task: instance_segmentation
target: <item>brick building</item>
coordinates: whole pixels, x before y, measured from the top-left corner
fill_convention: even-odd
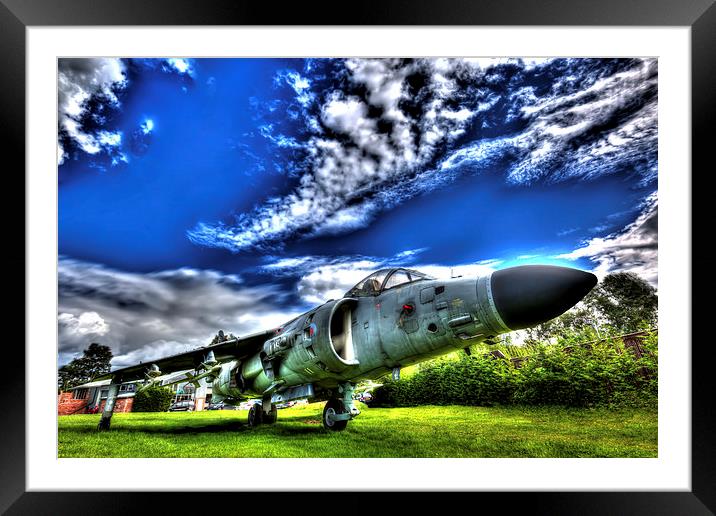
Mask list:
[[[75,387],[66,392],[61,392],[58,397],[58,415],[82,414],[99,412],[103,410],[108,394],[110,379],[90,382]],[[199,381],[200,387],[196,388],[190,383],[184,383],[177,381],[186,377],[186,373],[193,373],[192,369],[164,375],[157,378],[159,385],[165,385],[175,393],[173,402],[190,400],[194,401],[194,410],[204,410],[211,399],[211,387],[203,379]],[[113,412],[131,412],[134,396],[138,387],[143,382],[135,381],[120,384],[118,396]]]
[[[69,391],[60,393],[58,401],[58,415],[63,415],[80,414],[98,412],[102,411],[106,402],[110,380],[89,382],[75,387]],[[136,382],[128,382],[120,385],[120,389],[114,411],[117,412],[130,412],[132,407],[134,395],[137,387]]]

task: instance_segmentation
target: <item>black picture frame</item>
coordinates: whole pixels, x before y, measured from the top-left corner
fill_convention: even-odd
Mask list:
[[[117,3],[104,0],[0,0],[0,51],[2,67],[0,97],[3,157],[17,157],[16,166],[6,168],[5,181],[15,185],[14,191],[25,191],[24,176],[16,172],[25,169],[24,147],[25,139],[25,88],[26,28],[31,26],[148,25],[444,25],[671,26],[691,27],[692,115],[692,276],[700,279],[692,284],[692,321],[709,320],[710,304],[706,295],[714,285],[702,248],[710,235],[706,179],[714,166],[706,167],[714,113],[716,77],[716,7],[713,0],[472,0],[369,0],[339,9],[337,3],[318,0],[309,3],[289,2],[279,4],[241,0],[123,0]],[[590,492],[472,493],[481,504],[496,500],[501,506],[536,513],[561,514],[713,514],[716,509],[716,432],[712,409],[710,342],[700,331],[703,325],[692,326],[685,320],[684,351],[691,344],[692,370],[692,490],[688,492]],[[0,509],[10,514],[128,514],[147,511],[158,501],[165,511],[176,505],[185,514],[195,511],[212,514],[214,504],[233,504],[239,510],[237,494],[141,493],[25,492],[25,394],[26,370],[25,355],[14,343],[21,339],[6,337],[6,366],[3,371],[4,389],[0,483]],[[255,504],[245,500],[241,505],[247,509],[280,511],[310,500],[320,506],[319,499],[305,496],[253,493]],[[5,220],[14,220],[24,205],[24,196],[16,196],[20,206],[3,203]],[[6,267],[20,268],[26,259],[24,248],[6,257]],[[13,296],[14,311],[24,311],[24,294]],[[22,341],[26,338],[18,317],[7,317],[19,331]],[[421,501],[422,495],[400,496],[401,509],[408,498]],[[329,504],[347,503],[344,497],[335,497]],[[102,465],[102,474],[111,474],[111,468]],[[277,480],[277,489],[291,484]],[[359,510],[372,510],[372,504],[361,506]]]

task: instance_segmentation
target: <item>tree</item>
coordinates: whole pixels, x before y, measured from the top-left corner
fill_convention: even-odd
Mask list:
[[[58,369],[58,385],[61,391],[65,391],[82,384],[91,381],[95,378],[110,371],[110,363],[113,355],[110,347],[96,343],[91,343],[88,348],[84,350],[82,357],[73,359],[70,363]]]
[[[592,291],[585,299],[585,303],[594,308],[607,323],[619,331],[624,332],[632,332],[641,328],[655,326],[658,320],[658,296],[654,287],[634,273],[627,272],[609,273]]]
[[[597,327],[598,314],[595,313],[595,308],[582,302],[560,316],[554,319],[538,325],[534,327],[525,329],[527,336],[525,340],[526,344],[535,344],[548,342],[554,338],[560,339],[561,338],[572,337],[578,340],[588,340],[600,336]]]
[[[226,334],[224,334],[223,330],[219,330],[218,332],[213,338],[210,344],[210,345],[214,345],[223,342],[227,340],[231,340],[236,338],[232,333]]]

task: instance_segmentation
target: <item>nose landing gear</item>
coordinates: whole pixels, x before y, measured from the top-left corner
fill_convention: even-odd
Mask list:
[[[323,413],[323,425],[327,430],[340,431],[345,429],[350,418],[350,415],[346,409],[342,400],[338,399],[331,399],[325,405]]]
[[[349,383],[345,383],[338,386],[337,394],[343,397],[336,396],[329,399],[326,404],[323,411],[323,427],[328,430],[335,431],[341,431],[345,429],[349,421],[361,413],[353,404],[353,397],[354,385]]]
[[[277,418],[277,410],[274,404],[270,405],[270,412],[265,412],[263,405],[259,403],[255,403],[250,408],[248,416],[248,424],[252,427],[256,427],[262,424],[272,424],[276,422]]]

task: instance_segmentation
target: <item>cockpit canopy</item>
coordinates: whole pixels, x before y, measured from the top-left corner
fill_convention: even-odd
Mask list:
[[[415,270],[402,268],[390,268],[376,271],[362,280],[346,293],[344,297],[358,297],[375,296],[381,293],[385,290],[416,281],[436,279],[432,277]]]

